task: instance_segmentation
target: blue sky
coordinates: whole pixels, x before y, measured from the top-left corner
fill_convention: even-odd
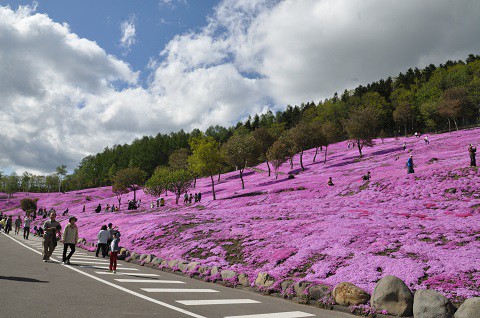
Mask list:
[[[466,58],[470,54],[480,54],[480,0],[390,0],[128,0],[40,0],[36,1],[0,0],[0,94],[2,101],[0,112],[0,171],[50,173],[63,163],[72,171],[84,157],[101,151],[106,147],[130,142],[143,136],[197,128],[204,130],[213,125],[231,126],[251,115],[311,101],[317,102],[340,92],[390,76],[394,77],[411,67],[418,67]]]
[[[142,80],[146,74],[146,69],[150,58],[159,58],[159,54],[165,46],[175,35],[197,30],[207,25],[207,17],[213,13],[213,8],[220,1],[216,0],[193,0],[186,1],[172,0],[168,2],[157,0],[70,0],[66,1],[58,0],[37,0],[37,12],[46,14],[53,20],[59,23],[67,23],[70,27],[71,31],[82,37],[96,42],[110,54],[114,55],[129,63],[133,69],[142,72]],[[136,42],[128,53],[119,45],[122,34],[121,29],[121,23],[131,18],[135,16]],[[21,5],[32,5],[33,1],[24,1],[0,0],[0,5],[7,5],[14,9]]]

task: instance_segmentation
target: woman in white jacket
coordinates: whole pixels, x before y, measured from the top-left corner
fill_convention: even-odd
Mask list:
[[[110,236],[108,230],[107,232],[107,227],[108,226],[104,225],[101,228],[101,229],[97,236],[98,238],[98,242],[96,252],[96,257],[98,257],[100,249],[102,249],[102,257],[105,258],[107,254],[107,244],[109,237]]]

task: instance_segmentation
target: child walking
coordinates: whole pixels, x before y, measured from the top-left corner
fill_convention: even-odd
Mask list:
[[[114,232],[113,235],[112,241],[110,244],[110,251],[111,249],[110,256],[110,260],[109,271],[115,273],[116,273],[117,262],[117,258],[119,249],[119,240],[117,232]]]

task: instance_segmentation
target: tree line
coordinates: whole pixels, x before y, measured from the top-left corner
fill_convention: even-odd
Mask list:
[[[353,140],[362,158],[364,146],[372,146],[374,138],[407,135],[416,132],[440,132],[480,124],[480,55],[471,55],[464,61],[449,61],[438,66],[431,64],[423,69],[410,69],[394,78],[388,78],[349,90],[319,102],[309,102],[294,106],[288,105],[284,111],[257,114],[231,127],[215,126],[209,127],[205,132],[195,129],[189,133],[182,130],[174,133],[143,137],[128,144],[106,147],[103,152],[83,158],[72,174],[68,175],[61,169],[50,176],[36,176],[27,172],[22,175],[0,176],[0,188],[8,193],[13,189],[36,192],[49,192],[57,190],[71,190],[112,185],[119,194],[131,189],[118,179],[127,172],[141,175],[133,184],[144,186],[154,196],[168,190],[178,195],[187,188],[194,186],[197,177],[209,177],[214,195],[214,178],[228,171],[238,170],[242,188],[245,186],[243,176],[244,168],[266,161],[269,176],[273,172],[277,177],[279,167],[287,161],[293,168],[293,156],[299,152],[299,164],[303,171],[303,151],[316,147],[315,161],[320,150],[324,150],[323,162],[327,160],[327,149],[330,144],[343,140]]]

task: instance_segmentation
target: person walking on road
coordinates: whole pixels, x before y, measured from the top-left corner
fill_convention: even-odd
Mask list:
[[[96,252],[96,257],[98,257],[100,249],[102,250],[102,257],[105,258],[107,254],[107,244],[109,236],[109,232],[107,230],[107,226],[105,225],[103,225],[97,236],[98,240]]]
[[[63,259],[62,263],[67,264],[69,265],[71,256],[73,255],[75,251],[75,247],[78,241],[78,228],[75,223],[77,220],[77,218],[73,216],[69,218],[69,224],[66,225],[63,234],[64,249],[63,250]],[[67,257],[67,250],[69,246],[70,248],[70,252]]]
[[[43,262],[47,262],[50,258],[57,245],[57,239],[56,235],[61,231],[61,227],[60,223],[56,221],[56,213],[51,211],[50,216],[50,220],[45,221],[43,227],[44,231],[43,242]]]
[[[20,215],[18,215],[17,219],[15,221],[15,235],[19,234],[20,229],[22,222]]]
[[[13,219],[12,221],[12,217],[11,215],[9,216],[8,217],[6,221],[5,230],[6,235],[7,233],[8,235],[11,230],[12,228]]]
[[[473,146],[473,144],[470,144],[468,148],[470,159],[470,165],[471,167],[475,167],[476,165],[476,147]]]
[[[29,215],[27,215],[24,221],[24,225],[23,238],[27,240],[28,240],[29,235],[30,231],[30,225],[32,221],[32,220]]]
[[[109,270],[110,272],[113,271],[113,273],[116,273],[117,262],[117,258],[119,249],[119,240],[117,236],[118,234],[117,232],[113,232],[113,238],[110,244],[110,261]]]

